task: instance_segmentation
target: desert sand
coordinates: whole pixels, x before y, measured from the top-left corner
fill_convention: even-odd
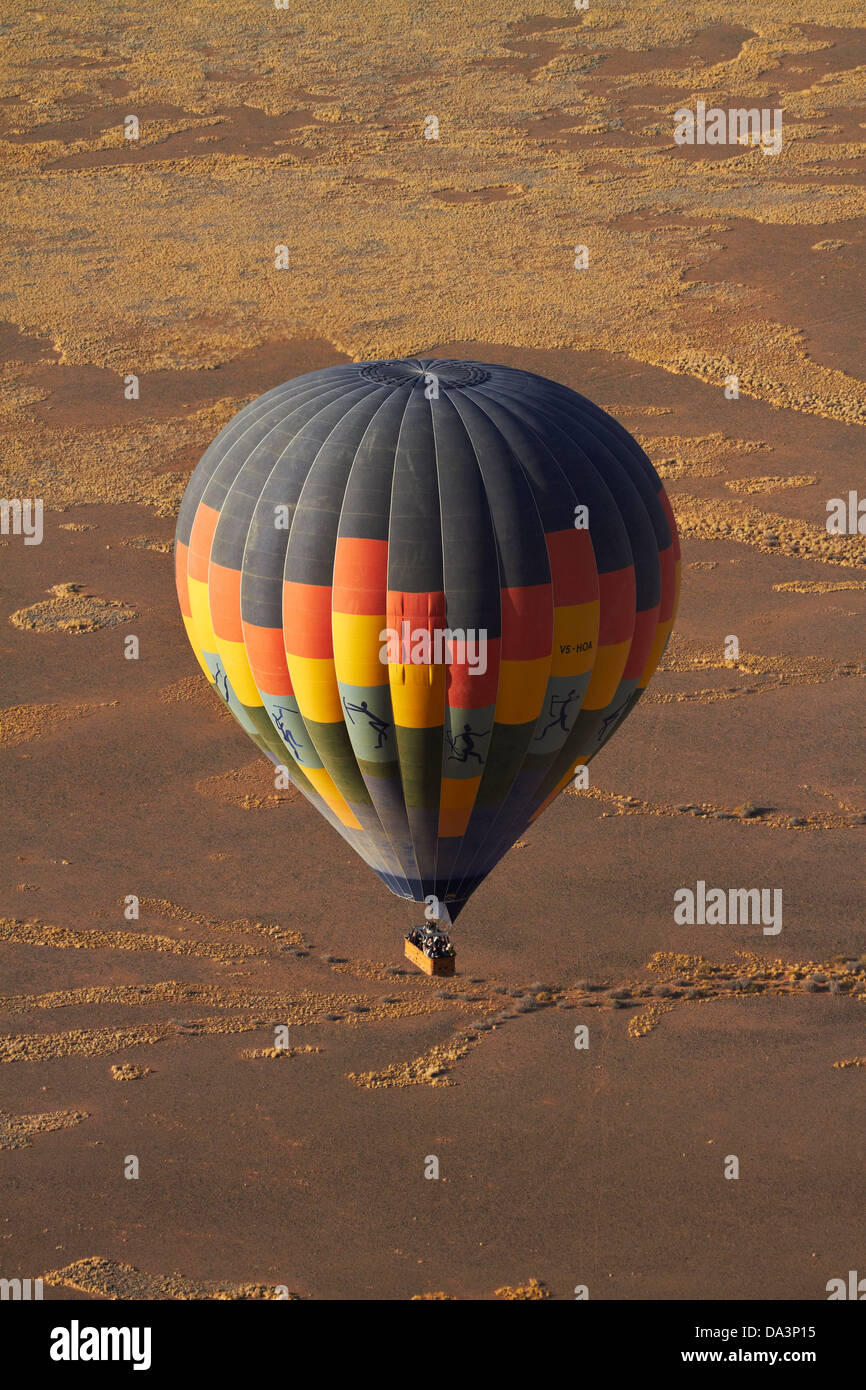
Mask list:
[[[853,3],[714,5],[539,4],[259,3],[112,7],[76,0],[58,10],[18,10],[1,35],[0,146],[9,234],[1,251],[0,494],[45,500],[43,543],[0,536],[0,743],[4,820],[0,898],[0,1277],[44,1277],[47,1298],[299,1299],[570,1299],[584,1285],[591,1299],[812,1299],[862,1259],[866,974],[862,881],[866,810],[862,773],[866,584],[864,537],[826,532],[826,502],[863,486],[866,29]],[[674,636],[647,696],[591,766],[588,790],[561,796],[490,876],[456,925],[457,977],[427,980],[402,959],[402,936],[420,914],[387,893],[300,796],[285,791],[208,689],[185,640],[171,574],[174,518],[190,471],[219,428],[250,399],[291,376],[342,361],[418,353],[513,364],[568,384],[613,413],[646,448],[669,492],[683,542],[682,598]],[[783,148],[676,146],[673,113],[696,102],[783,110]],[[784,928],[676,924],[672,894],[695,883],[782,889]],[[128,113],[140,118],[139,140],[123,138]],[[274,1026],[289,1025],[289,1048],[274,1048]]]

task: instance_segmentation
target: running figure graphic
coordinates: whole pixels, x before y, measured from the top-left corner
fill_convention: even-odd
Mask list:
[[[568,732],[566,721],[569,706],[577,697],[577,690],[572,688],[565,697],[551,696],[549,711],[552,720],[541,733],[536,736],[536,742],[544,738],[549,731],[558,726],[564,732]],[[554,713],[559,705],[559,714]]]
[[[446,733],[451,749],[448,760],[453,759],[465,763],[472,757],[483,765],[483,760],[474,747],[474,739],[486,737],[490,731],[482,732],[471,731],[471,727],[467,722],[462,732],[453,737]],[[458,750],[456,745],[462,742],[462,749]]]
[[[606,736],[609,726],[615,725],[628,709],[631,697],[603,720],[597,738],[599,742]]]
[[[217,689],[227,703],[229,702],[229,692],[227,675],[223,670],[218,659],[214,676],[214,681]],[[223,684],[221,689],[220,683],[221,679]]]
[[[287,713],[297,713],[285,707],[275,706],[272,716],[275,724],[284,740],[290,747],[298,762],[303,762],[300,752],[301,744],[296,740],[291,731],[285,725],[284,720]]]
[[[352,711],[366,718],[370,728],[378,735],[376,749],[382,748],[388,730],[391,726],[389,722],[382,719],[369,709],[367,701],[363,699],[360,704],[349,703],[344,696],[342,702],[350,721],[353,725],[357,722],[352,718]]]

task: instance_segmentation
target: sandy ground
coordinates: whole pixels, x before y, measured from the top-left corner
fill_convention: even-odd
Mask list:
[[[862,486],[864,178],[866,36],[852,4],[750,4],[732,25],[717,6],[548,5],[291,5],[129,6],[121,13],[81,0],[55,12],[22,11],[3,26],[0,144],[12,234],[3,250],[0,491],[45,500],[44,543],[0,537],[0,743],[5,821],[0,902],[1,1276],[46,1277],[50,1298],[262,1298],[279,1286],[308,1299],[569,1298],[584,1284],[592,1299],[818,1299],[860,1259],[866,1031],[862,875],[866,812],[862,767],[866,586],[863,538],[826,534],[826,500]],[[684,539],[683,597],[675,636],[647,697],[592,766],[589,791],[562,796],[493,873],[459,921],[457,980],[428,981],[401,961],[401,936],[418,915],[390,896],[301,798],[274,792],[267,766],[209,693],[184,639],[172,579],[172,523],[188,474],[214,433],[247,400],[292,375],[342,360],[410,352],[501,361],[547,374],[598,400],[640,438],[666,482]],[[696,101],[784,109],[783,152],[674,145],[673,111]],[[784,927],[676,925],[673,892],[697,882],[783,889]],[[289,1053],[273,1056],[274,1024],[289,1024]],[[128,112],[141,118],[140,141],[122,139]],[[589,246],[590,269],[573,270],[573,245]],[[439,113],[440,141],[422,137],[427,114]],[[273,269],[274,245],[289,246],[290,270]],[[126,372],[139,375],[140,399],[123,399]],[[139,921],[123,918],[127,894],[141,898]],[[739,636],[740,662],[725,662],[727,635]],[[139,637],[140,659],[123,659],[128,634]]]

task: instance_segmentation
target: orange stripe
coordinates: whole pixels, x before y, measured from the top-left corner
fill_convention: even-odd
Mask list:
[[[676,562],[672,545],[661,551],[659,556],[661,571],[660,623],[670,621],[673,615],[676,592]]]
[[[211,616],[215,634],[219,638],[234,642],[244,641],[241,619],[241,601],[240,596],[241,572],[212,562],[209,567],[208,584]]]
[[[418,628],[426,630],[432,634],[438,627],[441,631],[445,626],[445,596],[443,591],[430,591],[408,592],[387,590],[386,595],[387,625],[400,633],[402,621],[408,621],[413,629]]]
[[[305,658],[328,659],[333,658],[333,649],[331,620],[332,590],[330,586],[305,584],[286,580],[283,585],[283,629],[286,651],[292,655]]]
[[[577,605],[594,601],[598,596],[599,584],[594,550],[588,530],[573,528],[546,534],[552,576],[554,603],[556,607]]]
[[[501,657],[501,638],[491,638],[486,641],[487,670],[482,674],[471,675],[468,665],[454,662],[447,668],[446,683],[446,698],[448,706],[452,708],[482,709],[495,706]]]
[[[190,578],[207,583],[211,548],[214,534],[219,517],[219,511],[200,503],[195,516],[189,543],[188,573]]]
[[[177,594],[182,614],[185,618],[191,618],[191,611],[189,599],[187,567],[188,563],[188,546],[176,539],[175,548],[175,578]]]
[[[281,628],[269,628],[242,622],[243,638],[254,680],[260,691],[273,696],[291,696],[293,691],[285,656],[283,633]]]
[[[333,608],[335,612],[363,615],[377,614],[383,612],[387,578],[388,542],[383,540],[346,537],[337,539],[333,575]]]
[[[616,645],[631,638],[634,630],[636,594],[633,565],[618,570],[599,573],[600,612],[599,645]]]
[[[552,584],[546,583],[537,585],[506,588],[501,589],[502,633],[502,661],[536,660],[550,655],[552,650],[553,618]]]
[[[659,622],[659,606],[657,605],[650,609],[638,611],[635,616],[634,635],[622,679],[635,679],[642,675],[651,650]]]

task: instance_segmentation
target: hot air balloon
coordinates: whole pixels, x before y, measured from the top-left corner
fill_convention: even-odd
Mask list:
[[[396,895],[425,906],[425,925],[407,938],[406,952],[432,974],[454,969],[447,929],[497,862],[629,715],[654,672],[671,632],[679,586],[679,542],[669,500],[646,454],[617,420],[569,388],[523,370],[471,361],[411,359],[342,364],[293,379],[249,403],[221,430],[191,475],[175,532],[177,593],[189,640],[207,679],[249,735]]]

